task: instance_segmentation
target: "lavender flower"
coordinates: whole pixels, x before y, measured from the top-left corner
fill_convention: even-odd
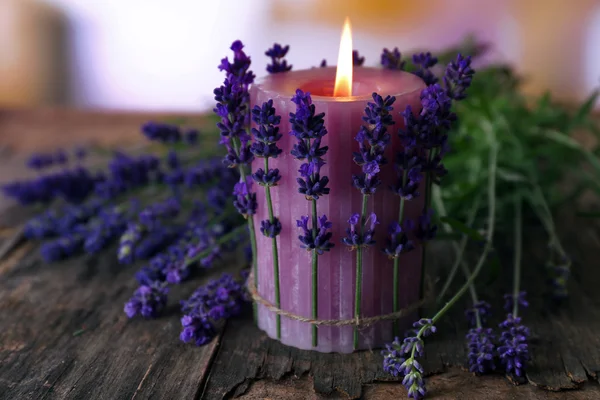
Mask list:
[[[272,48],[268,49],[265,53],[265,55],[271,58],[271,64],[268,64],[266,69],[270,74],[277,73],[286,72],[292,70],[292,65],[288,65],[286,60],[284,59],[289,49],[289,45],[283,46],[279,44],[275,43]]]
[[[165,123],[151,122],[146,122],[142,127],[142,132],[149,140],[154,141],[163,142],[161,143],[171,144],[180,142],[182,138],[182,134],[179,127],[175,125]]]
[[[184,137],[184,141],[189,145],[196,145],[198,141],[199,133],[200,132],[196,129],[190,129],[183,133]]]
[[[404,69],[405,62],[401,58],[401,54],[397,47],[391,51],[385,48],[381,56],[381,64],[385,69],[400,70]]]
[[[320,67],[323,68],[327,67],[327,63],[326,59],[323,59],[320,64]]]
[[[180,202],[172,197],[166,200],[153,203],[142,210],[139,214],[139,221],[147,229],[151,230],[160,224],[162,219],[172,219],[179,215],[181,208]]]
[[[356,66],[361,66],[364,64],[365,58],[360,56],[358,51],[357,50],[353,50],[352,57],[353,55],[353,65]]]
[[[159,282],[155,282],[148,285],[142,285],[135,291],[133,297],[125,304],[124,311],[130,319],[139,314],[145,318],[156,318],[167,303],[167,295],[169,290],[164,283]]]
[[[402,364],[405,362],[404,353],[401,349],[402,345],[399,338],[395,337],[394,341],[390,344],[386,344],[386,349],[381,352],[384,358],[383,364],[383,368],[385,372],[397,378],[399,375],[403,375],[403,368],[401,368]]]
[[[309,200],[318,200],[321,196],[329,194],[330,190],[327,186],[330,179],[326,176],[321,177],[320,173],[320,169],[323,164],[322,162],[303,163],[299,170],[301,178],[296,178],[299,186],[298,192],[302,194]]]
[[[498,353],[507,373],[519,376],[523,376],[529,357],[528,340],[530,333],[528,328],[521,324],[521,318],[515,317],[511,314],[507,314],[507,319],[498,326],[503,330],[500,338],[501,344],[498,348]]]
[[[198,288],[187,301],[181,302],[184,315],[181,320],[183,328],[179,338],[185,343],[192,342],[199,346],[209,343],[227,318],[238,315],[241,311],[242,305],[247,299],[243,283],[234,279],[231,274],[224,274],[217,280],[212,280],[207,284]]]
[[[475,72],[471,67],[471,56],[464,57],[460,54],[458,54],[457,58],[448,65],[443,79],[445,84],[448,97],[449,97],[455,100],[460,100],[466,97],[465,91],[470,85]]]
[[[268,186],[270,187],[277,186],[277,183],[281,180],[281,176],[278,168],[273,169],[269,169],[266,173],[263,168],[258,168],[252,175],[252,179],[261,186]]]
[[[560,300],[566,298],[568,295],[567,281],[568,281],[570,274],[570,260],[565,260],[563,264],[558,265],[550,264],[548,267],[550,271],[550,278],[551,294],[554,300]]]
[[[230,48],[234,51],[233,63],[226,58],[222,59],[219,69],[226,72],[227,76],[222,86],[214,90],[216,105],[214,111],[221,119],[217,126],[221,132],[221,143],[225,145],[228,151],[225,161],[227,165],[232,167],[238,165],[251,163],[253,158],[249,150],[249,135],[245,132],[249,122],[249,107],[250,99],[248,89],[249,85],[254,81],[254,74],[249,70],[250,64],[250,58],[244,53],[242,41],[235,41]]]
[[[297,220],[297,227],[301,228],[302,234],[298,237],[301,242],[301,247],[305,248],[309,251],[315,250],[320,255],[334,247],[334,244],[330,242],[333,235],[329,230],[332,228],[332,223],[328,221],[326,216],[324,215],[318,218],[318,226],[316,231],[316,235],[313,235],[313,229],[308,227],[309,220],[309,216],[301,216],[301,220]]]
[[[355,212],[347,222],[351,225],[346,231],[346,236],[342,238],[342,242],[353,250],[362,247],[367,247],[375,244],[374,235],[375,226],[379,223],[375,214],[376,213],[371,213],[369,217],[363,225],[360,220],[360,215]]]
[[[418,220],[414,230],[415,237],[422,242],[431,240],[434,238],[437,231],[437,225],[432,224],[432,220],[433,210],[428,208],[423,214],[418,217]]]
[[[439,79],[432,73],[430,69],[437,64],[438,60],[437,58],[431,55],[428,51],[427,53],[422,53],[414,54],[412,58],[413,63],[419,68],[413,73],[423,79],[426,85],[430,85],[435,84]]]
[[[131,264],[134,260],[134,247],[137,242],[141,239],[144,228],[141,224],[129,223],[126,230],[121,236],[119,244],[117,255],[118,261],[123,264]]]
[[[257,204],[256,201],[256,194],[251,192],[253,182],[251,177],[247,177],[245,181],[241,181],[237,183],[234,187],[234,191],[233,193],[235,197],[234,201],[234,205],[238,212],[244,216],[247,217],[256,213]]]
[[[387,241],[387,246],[383,249],[390,259],[394,259],[398,258],[401,254],[409,252],[415,248],[414,243],[408,239],[407,229],[403,229],[397,221],[393,221],[390,225],[388,231],[389,237]]]
[[[26,166],[32,169],[38,170],[38,171],[48,167],[54,164],[54,159],[51,154],[41,153],[33,153],[26,162]]]
[[[80,233],[73,233],[72,234],[68,234],[57,239],[43,243],[40,249],[40,253],[44,261],[48,263],[65,259],[70,257],[80,250],[82,246],[84,238]]]
[[[481,324],[485,324],[491,315],[491,305],[484,301],[479,301],[474,304],[472,308],[466,310],[465,315],[467,318],[471,327],[476,327],[476,313],[478,313]]]
[[[260,230],[263,235],[270,238],[274,238],[280,234],[282,227],[280,222],[278,218],[274,217],[273,221],[265,220],[261,221],[261,225]]]
[[[468,354],[469,370],[476,374],[484,374],[495,369],[494,358],[493,354],[495,349],[494,342],[495,337],[491,328],[471,328],[466,336],[468,343]]]
[[[505,302],[504,307],[505,311],[510,312],[514,311],[513,310],[514,304],[514,300],[515,300],[513,295],[512,293],[510,294],[505,294],[504,297]],[[529,303],[526,299],[526,295],[527,295],[526,291],[520,291],[518,294],[517,299],[516,299],[519,306],[526,308],[529,307]]]
[[[387,163],[384,154],[386,147],[390,144],[391,137],[386,128],[394,123],[390,113],[393,109],[392,105],[395,101],[395,97],[388,95],[385,99],[376,93],[372,93],[373,101],[368,103],[365,109],[365,114],[362,119],[369,125],[361,127],[355,139],[359,144],[359,152],[354,154],[354,161],[362,167],[362,174],[353,175],[352,180],[355,187],[360,190],[363,195],[369,195],[374,194],[377,188],[381,183],[379,176],[381,166]]]

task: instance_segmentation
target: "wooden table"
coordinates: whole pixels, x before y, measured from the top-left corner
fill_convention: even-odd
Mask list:
[[[251,399],[294,399],[347,398],[388,399],[404,398],[406,392],[400,383],[392,381],[382,372],[379,351],[350,355],[322,354],[291,349],[269,339],[253,326],[249,312],[241,319],[230,321],[221,335],[208,345],[200,348],[181,343],[178,338],[180,328],[178,307],[173,300],[165,316],[153,321],[128,320],[121,309],[135,287],[134,268],[118,265],[112,251],[97,257],[85,256],[52,265],[42,264],[34,245],[19,238],[19,227],[29,214],[2,200],[0,204],[0,364],[0,400],[41,399],[215,399],[237,397]],[[429,399],[600,399],[600,391],[596,381],[600,366],[600,267],[597,254],[600,243],[598,228],[586,220],[567,219],[560,228],[575,263],[569,302],[552,314],[537,300],[523,317],[532,331],[532,360],[526,379],[518,386],[499,374],[479,378],[465,372],[464,318],[460,309],[439,325],[439,332],[426,345],[425,367],[428,374]],[[27,176],[21,166],[24,151],[69,145],[79,140],[98,140],[104,144],[140,142],[139,124],[157,115],[105,113],[60,110],[0,111],[0,181],[16,176]],[[535,296],[544,286],[541,276],[543,252],[541,248],[530,248],[525,262],[532,273],[524,278],[525,288]],[[175,289],[171,298],[184,298],[201,282],[195,280]],[[506,288],[489,287],[485,291],[489,294]]]

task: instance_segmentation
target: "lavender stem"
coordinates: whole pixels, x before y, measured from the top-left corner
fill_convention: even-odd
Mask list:
[[[355,318],[359,319],[361,310],[362,290],[362,255],[363,255],[361,246],[358,246],[356,256],[356,274],[355,297]],[[359,220],[361,224],[361,237],[364,233],[365,216],[367,212],[368,195],[363,195],[362,200],[361,216]],[[357,349],[359,345],[359,327],[355,325],[354,330],[354,349]]]
[[[316,248],[312,252],[312,258],[311,262],[312,272],[312,318],[316,320],[318,317],[318,254]],[[316,238],[317,234],[317,207],[316,200],[313,199],[311,203],[312,203],[312,218],[313,238]],[[315,348],[318,344],[318,336],[317,325],[312,324],[312,344]]]
[[[275,289],[275,305],[280,309],[280,288],[279,265],[279,261],[276,236],[272,238],[272,243],[273,265]],[[273,223],[275,222],[270,188],[271,190],[270,186],[265,186],[265,194],[266,198],[269,217],[269,220]],[[276,314],[276,326],[277,338],[281,340],[281,316],[278,314]],[[269,171],[268,157],[265,157],[264,161],[264,165],[265,171]]]
[[[518,317],[519,298],[521,271],[522,241],[522,200],[520,195],[515,196],[514,241],[515,250],[514,251],[514,260],[513,283],[513,309],[512,313],[514,318]]]

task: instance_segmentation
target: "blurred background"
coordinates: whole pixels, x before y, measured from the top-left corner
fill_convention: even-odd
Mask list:
[[[526,91],[533,93],[550,90],[563,100],[573,101],[582,99],[600,84],[600,0],[429,0],[426,7],[419,1],[394,0],[132,0],[0,0],[0,107],[65,106],[83,108],[176,111],[200,111],[212,108],[212,90],[224,79],[216,67],[222,57],[229,54],[228,46],[235,39],[242,39],[254,61],[253,69],[259,76],[263,74],[267,60],[263,53],[274,41],[291,45],[289,59],[296,69],[317,66],[323,58],[334,65],[344,16],[349,15],[353,25],[354,47],[367,57],[366,64],[376,65],[383,47],[411,50],[417,48],[436,50],[459,42],[470,33],[494,46],[487,59],[511,62],[527,79]]]

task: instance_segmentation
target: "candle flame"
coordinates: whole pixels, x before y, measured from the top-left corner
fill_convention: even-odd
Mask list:
[[[351,29],[349,17],[346,17],[342,33],[339,49],[334,92],[334,96],[352,96],[353,67],[353,58],[352,54],[353,50]]]

